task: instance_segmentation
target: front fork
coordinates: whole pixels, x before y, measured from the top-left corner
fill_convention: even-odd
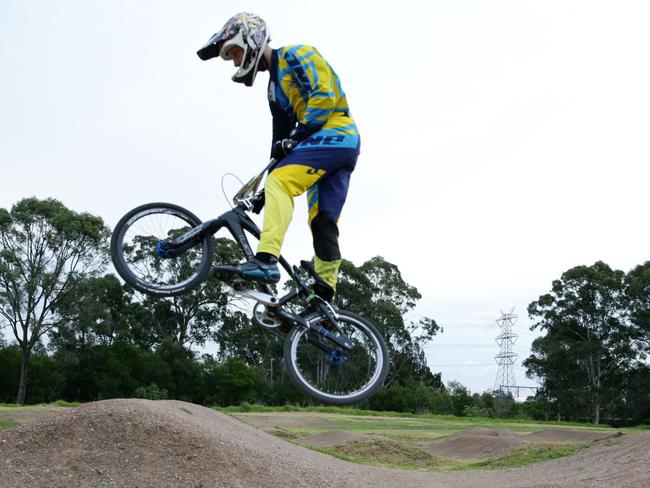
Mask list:
[[[317,323],[308,321],[304,318],[278,307],[275,312],[277,316],[283,319],[314,331],[317,335],[330,341],[343,350],[351,350],[353,346],[352,342],[343,332],[338,322],[338,316],[330,304],[322,300],[319,305],[327,320],[336,330],[336,334],[329,329]],[[333,351],[322,343],[314,340],[314,344],[329,354]]]

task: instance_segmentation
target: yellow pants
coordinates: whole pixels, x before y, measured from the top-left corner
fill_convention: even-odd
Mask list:
[[[306,165],[298,164],[289,164],[275,169],[267,178],[265,184],[265,210],[263,228],[257,252],[264,252],[279,257],[286,232],[291,221],[294,208],[293,198],[302,194],[315,185],[327,172],[322,169],[316,169]],[[335,290],[341,260],[340,256],[334,256],[337,259],[327,259],[333,256],[319,256],[317,250],[314,262],[315,271]],[[314,218],[318,215],[318,202],[310,202],[309,211],[309,220],[310,228]],[[314,233],[315,249],[317,249],[316,239],[319,237]],[[338,235],[336,230],[335,240]]]

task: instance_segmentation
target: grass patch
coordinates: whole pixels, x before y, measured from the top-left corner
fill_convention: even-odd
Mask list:
[[[331,448],[319,448],[315,450],[352,462],[393,468],[424,470],[435,470],[448,469],[457,463],[435,457],[419,449],[384,440],[359,440]]]
[[[8,429],[19,426],[18,422],[12,419],[0,419],[0,431],[7,429]]]
[[[77,407],[81,405],[81,403],[77,402],[69,402],[62,400],[58,400],[52,403],[55,405],[61,407],[68,407],[66,408],[73,407]]]
[[[190,415],[193,415],[193,411],[192,413],[189,409],[183,407],[179,407],[180,410]]]
[[[0,407],[15,408],[20,408],[39,407],[47,406],[70,407],[77,407],[82,404],[78,402],[69,402],[62,400],[57,400],[51,403],[31,404],[22,405],[10,403],[0,403]]]
[[[278,428],[280,427],[276,427],[271,430],[267,431],[267,433],[286,440],[294,440],[306,436],[291,431],[286,429]]]
[[[544,445],[530,446],[508,453],[482,460],[460,465],[453,469],[460,470],[480,468],[498,469],[518,467],[541,461],[545,461],[567,456],[574,454],[589,446],[589,443],[577,443],[579,444],[561,445]]]
[[[461,461],[433,456],[413,446],[409,446],[395,442],[380,440],[360,440],[329,448],[315,448],[313,449],[350,462],[386,467],[415,470],[438,471],[482,469],[501,469],[519,467],[537,462],[555,459],[575,454],[590,444],[586,443],[567,445],[541,445],[525,447],[512,452],[478,461]]]
[[[501,428],[520,433],[534,432],[549,427],[568,427],[593,431],[612,431],[614,428],[606,424],[595,425],[586,423],[550,420],[514,419],[502,419],[483,417],[458,417],[451,415],[439,415],[428,413],[415,414],[406,412],[380,411],[366,410],[348,407],[313,406],[303,407],[296,405],[272,406],[245,403],[241,405],[224,407],[215,406],[211,407],[218,411],[229,414],[246,413],[273,413],[290,412],[334,414],[358,417],[390,417],[394,418],[437,421],[444,425],[446,430],[456,430],[476,427]],[[650,425],[631,427],[620,430],[629,431],[650,429]],[[427,428],[431,428],[431,424],[426,424]],[[377,422],[384,422],[382,419]]]
[[[226,413],[267,413],[290,412],[317,413],[342,414],[344,415],[367,416],[404,417],[417,417],[417,415],[405,412],[394,412],[390,411],[382,412],[352,408],[323,406],[313,406],[303,407],[296,405],[270,406],[244,403],[238,406],[221,407],[217,406],[211,408]]]

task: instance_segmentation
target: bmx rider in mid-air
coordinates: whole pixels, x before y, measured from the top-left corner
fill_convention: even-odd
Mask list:
[[[308,219],[313,238],[315,271],[322,279],[314,288],[315,292],[325,300],[331,301],[334,297],[341,257],[338,241],[339,232],[337,223],[347,195],[350,177],[355,167],[360,149],[360,139],[356,124],[350,114],[346,98],[338,76],[315,48],[307,45],[294,45],[273,49],[269,45],[270,37],[268,27],[259,16],[249,13],[239,13],[231,18],[197,53],[202,60],[220,57],[227,61],[231,60],[238,69],[232,78],[236,82],[252,86],[258,71],[269,71],[268,97],[273,121],[273,139],[271,155],[277,162],[271,169],[265,183],[265,211],[261,236],[255,257],[241,264],[218,266],[217,271],[234,274],[246,279],[267,283],[276,283],[281,279],[277,264],[284,238],[293,214],[293,198],[307,192],[309,215]]]

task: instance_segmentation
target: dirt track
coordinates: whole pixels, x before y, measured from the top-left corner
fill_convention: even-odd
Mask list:
[[[357,465],[324,455],[281,440],[230,417],[200,406],[176,401],[110,400],[85,405],[40,419],[16,429],[0,432],[0,487],[206,487],[444,487],[473,488],[477,486],[528,487],[650,487],[650,432],[623,436],[618,444],[599,443],[573,456],[514,469],[435,473],[405,471]]]

